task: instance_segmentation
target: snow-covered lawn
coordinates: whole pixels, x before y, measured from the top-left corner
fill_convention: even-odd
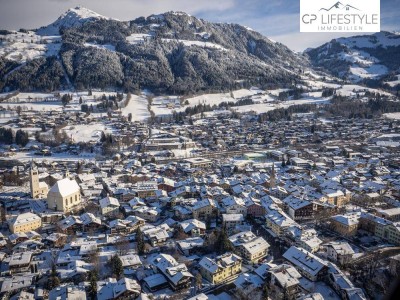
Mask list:
[[[400,112],[396,112],[398,113],[389,113],[383,114],[383,116],[389,119],[391,119],[400,120]]]
[[[150,113],[148,110],[148,99],[143,96],[132,95],[130,100],[128,106],[124,108],[122,108],[122,115],[127,117],[130,112],[132,115],[132,121],[144,121],[150,117]]]
[[[8,160],[18,160],[22,162],[27,162],[32,160],[33,158],[37,162],[48,161],[46,162],[59,161],[78,161],[82,160],[93,161],[95,160],[95,154],[91,153],[81,153],[78,155],[72,155],[65,153],[54,153],[50,156],[42,156],[34,155],[34,152],[16,152],[15,155],[8,157],[4,157],[1,159]]]
[[[236,111],[241,113],[248,112],[254,112],[258,114],[264,113],[278,108],[281,106],[270,104],[266,104],[262,103],[264,104],[257,104],[247,105],[235,107],[231,108]]]
[[[290,106],[294,105],[313,104],[325,104],[329,102],[329,100],[328,99],[320,98],[308,98],[310,99],[290,100],[286,101],[275,104],[269,104],[265,103],[259,104],[247,105],[235,107],[231,108],[239,112],[250,112],[252,111],[258,114],[259,114],[271,111],[276,109],[283,108],[287,108]]]
[[[23,111],[27,110],[38,111],[62,111],[63,107],[61,103],[62,102],[36,102],[34,103],[2,103],[1,102],[0,107],[14,109],[19,106],[22,107]]]
[[[369,88],[363,86],[357,85],[343,85],[342,88],[337,89],[336,93],[345,96],[355,96],[357,92],[358,93],[362,93],[366,91],[368,91],[372,93],[379,93],[383,95],[393,96],[392,95],[392,94],[385,92],[381,90]]]
[[[95,124],[81,125],[74,125],[68,126],[63,129],[72,140],[77,143],[80,142],[98,141],[99,140],[101,136],[101,132],[103,131],[106,133],[111,133],[112,131],[111,129],[107,128],[104,124],[98,123],[93,123]]]
[[[159,117],[172,115],[173,111],[177,111],[177,109],[173,108],[168,108],[167,106],[163,105],[154,105],[156,106],[151,106],[151,110],[154,114],[154,115]]]
[[[16,95],[7,100],[7,102],[15,102],[13,101],[20,102],[28,102],[31,100],[39,100],[52,99],[54,98],[54,94],[50,93],[35,93],[31,92],[33,93],[19,93]],[[4,94],[0,94],[0,98],[2,95]]]
[[[263,93],[264,91],[256,87],[253,87],[249,89],[242,89],[233,91],[233,97],[236,99],[245,97],[254,95],[258,93]]]
[[[213,106],[214,105],[218,105],[223,102],[236,102],[236,100],[235,99],[231,97],[229,93],[217,93],[215,94],[205,94],[185,99],[184,103],[185,102],[188,101],[190,105],[186,105],[184,109],[189,106],[192,107],[202,104]]]

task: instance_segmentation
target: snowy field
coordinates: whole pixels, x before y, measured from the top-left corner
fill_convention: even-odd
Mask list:
[[[197,105],[203,104],[207,105],[207,104],[212,106],[214,105],[218,105],[223,102],[236,102],[236,100],[235,99],[231,97],[229,93],[217,93],[215,94],[206,94],[193,97],[185,99],[185,101],[189,101],[189,105],[185,106],[185,108],[189,106],[189,107],[193,107]]]
[[[254,112],[258,114],[265,113],[276,109],[283,108],[287,108],[293,105],[314,104],[325,104],[329,103],[329,99],[319,98],[308,98],[310,99],[290,100],[275,104],[265,104],[267,103],[259,104],[247,105],[235,107],[231,108],[239,112],[243,113],[246,112]]]
[[[140,33],[138,34],[131,34],[130,36],[126,37],[126,41],[131,44],[137,44],[145,42],[148,39],[152,38],[152,35],[148,34],[144,34]]]
[[[18,160],[22,162],[28,162],[32,160],[33,158],[36,162],[41,163],[42,161],[44,162],[61,161],[78,161],[85,160],[94,162],[95,160],[95,154],[91,153],[81,153],[78,155],[72,155],[64,153],[53,153],[52,156],[42,156],[34,155],[34,152],[18,152],[13,155],[8,157],[4,157],[1,159],[8,160]]]
[[[115,46],[114,46],[110,44],[102,44],[88,43],[84,43],[84,46],[87,47],[93,47],[99,49],[103,49],[115,52]]]
[[[396,112],[398,113],[389,113],[383,114],[383,116],[389,119],[400,120],[400,112]]]
[[[124,108],[122,108],[122,115],[127,117],[130,112],[132,115],[132,121],[144,121],[150,117],[150,113],[148,110],[148,101],[146,97],[142,96],[132,95],[130,100],[128,106]]]
[[[386,66],[378,64],[373,64],[367,67],[363,67],[356,65],[352,65],[354,66],[350,67],[350,72],[353,74],[348,77],[352,80],[356,82],[366,78],[377,78],[388,73],[388,69]]]
[[[337,89],[336,93],[345,96],[356,96],[357,93],[363,93],[366,91],[368,91],[372,93],[379,93],[383,95],[392,96],[392,94],[380,90],[369,88],[363,86],[357,85],[343,85],[341,88]]]
[[[39,35],[32,31],[28,31],[27,33],[22,32],[12,31],[11,34],[4,35],[0,35],[0,37],[3,41],[0,48],[0,56],[4,57],[10,60],[16,61],[22,63],[39,57],[50,56],[54,56],[58,55],[61,45],[61,36],[56,35],[54,36],[48,36],[44,37]]]
[[[0,107],[14,109],[19,106],[21,107],[23,111],[28,111],[26,110],[32,111],[36,111],[40,112],[43,111],[62,111],[63,107],[61,103],[62,102],[37,102],[35,103],[2,103],[1,102]]]
[[[63,129],[70,138],[75,142],[88,142],[93,141],[97,142],[100,139],[102,131],[106,133],[112,133],[112,130],[108,128],[103,124],[99,123],[92,123],[94,124],[76,125],[68,126]]]
[[[264,93],[264,91],[256,87],[253,87],[249,89],[244,89],[236,90],[232,92],[235,99],[241,98],[249,96],[252,96],[259,93]]]
[[[400,85],[400,75],[395,75],[397,76],[397,80],[393,81],[386,82],[389,86],[393,87],[397,85]]]
[[[321,81],[308,80],[304,80],[305,83],[310,87],[314,89],[332,88],[337,89],[335,88],[340,88],[341,85],[332,83],[328,83]]]
[[[198,46],[204,48],[220,50],[225,51],[229,51],[229,50],[221,46],[221,45],[209,42],[197,41],[188,40],[170,39],[162,39],[163,42],[175,42],[184,44],[184,45],[189,47],[192,46]]]

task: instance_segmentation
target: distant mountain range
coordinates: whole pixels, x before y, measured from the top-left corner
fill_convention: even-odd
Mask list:
[[[343,78],[355,82],[363,82],[374,84],[390,79],[388,77],[396,77],[400,72],[400,33],[381,32],[370,35],[363,35],[345,38],[334,39],[314,49],[307,49],[305,53],[309,56],[314,67],[318,67],[340,78]]]
[[[351,76],[351,66],[354,62],[347,61],[364,55],[365,50],[360,54],[351,39],[342,39],[334,40],[318,48],[301,53],[295,53],[282,44],[271,40],[261,34],[246,27],[236,24],[214,23],[199,19],[182,12],[168,12],[163,14],[137,18],[131,21],[121,21],[105,17],[83,7],[77,7],[67,11],[51,24],[36,30],[0,31],[0,91],[11,91],[17,89],[25,91],[50,91],[68,88],[82,89],[95,88],[116,88],[131,91],[146,88],[156,91],[171,93],[192,93],[204,91],[219,91],[254,85],[265,88],[270,87],[287,86],[300,81],[304,70],[317,67],[322,71],[353,80],[361,79]],[[395,53],[391,47],[399,47],[395,40],[396,34],[381,33],[376,36],[376,47],[367,53],[376,58],[373,63],[381,69],[380,77],[398,68],[395,58],[391,60],[385,53]],[[381,44],[380,36],[394,43]],[[342,61],[345,66],[337,67],[334,61]],[[375,38],[371,36],[362,38],[367,40]]]

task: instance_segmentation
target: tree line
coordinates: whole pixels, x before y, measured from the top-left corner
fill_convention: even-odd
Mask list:
[[[29,141],[29,133],[20,129],[16,132],[15,137],[15,141],[14,138],[13,132],[11,128],[0,128],[0,143],[6,144],[10,145],[14,143],[20,146],[24,147]]]

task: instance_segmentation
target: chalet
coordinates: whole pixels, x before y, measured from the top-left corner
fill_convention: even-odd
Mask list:
[[[188,270],[185,264],[177,262],[172,256],[165,254],[160,254],[154,258],[151,263],[155,269],[163,275],[167,280],[170,286],[174,290],[178,290],[189,287],[191,283],[193,276]]]
[[[245,232],[241,232],[236,234],[229,237],[230,242],[231,242],[235,249],[235,253],[244,259],[247,263],[253,263],[258,261],[266,256],[267,256],[269,247],[270,246],[267,241],[265,241],[263,237],[258,237],[250,231]]]
[[[299,271],[303,276],[312,281],[318,281],[323,279],[327,276],[328,272],[328,268],[327,263],[313,254],[303,249],[292,246],[283,254],[283,257],[293,264]]]

